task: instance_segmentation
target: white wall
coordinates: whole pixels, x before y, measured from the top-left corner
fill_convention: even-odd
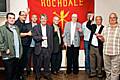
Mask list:
[[[16,15],[16,19],[18,16],[19,11],[27,10],[25,9],[28,8],[27,0],[10,0],[10,12],[14,12]]]
[[[109,15],[111,12],[116,12],[118,16],[118,18],[120,20],[119,18],[120,18],[120,0],[95,0],[95,15],[101,15],[103,17],[103,24],[106,25],[108,24],[108,18],[109,18]],[[120,21],[119,22],[120,22]]]
[[[106,24],[104,25],[108,24],[108,17],[111,12],[117,12],[119,16],[120,19],[120,0],[95,0],[95,15],[101,15],[103,18],[103,24]],[[10,0],[10,11],[15,13],[16,15],[16,19],[18,16],[18,12],[21,10],[26,10],[27,6],[28,8],[27,0]]]

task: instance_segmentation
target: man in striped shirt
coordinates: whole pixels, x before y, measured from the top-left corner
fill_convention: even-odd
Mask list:
[[[106,80],[119,80],[120,68],[120,25],[118,25],[117,18],[117,14],[115,13],[111,13],[109,17],[109,26],[106,27],[103,31],[102,35],[98,34],[97,33],[98,38],[102,40],[104,43],[104,49],[103,47],[104,51],[103,49],[104,53],[103,55],[104,59],[104,63],[106,74]]]

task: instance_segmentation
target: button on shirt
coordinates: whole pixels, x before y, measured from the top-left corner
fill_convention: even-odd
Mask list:
[[[45,37],[47,37],[46,32],[46,26],[42,26],[41,24],[42,34],[42,36]],[[47,48],[48,46],[47,40],[48,39],[42,41],[42,47],[43,47]]]
[[[101,25],[99,27],[97,24],[97,29],[96,30],[94,35],[93,33],[92,43],[91,44],[97,47],[98,47],[98,40],[95,34],[99,32]]]
[[[104,45],[103,48],[104,46],[103,50],[104,54],[109,55],[119,55],[120,53],[120,25],[118,25],[114,28],[111,28],[110,24],[109,26],[108,26],[103,30],[102,35],[103,35],[105,39]]]
[[[74,44],[74,38],[76,26],[76,23],[72,22],[71,23],[71,44]]]

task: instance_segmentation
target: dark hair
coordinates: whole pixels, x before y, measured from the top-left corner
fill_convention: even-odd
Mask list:
[[[96,16],[96,18],[98,17],[102,18],[100,19],[103,20],[102,17],[103,16]]]
[[[11,15],[15,16],[15,14],[11,12],[9,13],[7,13],[6,17],[8,20],[8,16]]]
[[[40,20],[42,16],[47,18],[45,19],[49,19],[48,18],[46,14],[41,14],[40,16]]]
[[[24,11],[19,11],[19,15],[21,15],[22,12],[26,12]]]

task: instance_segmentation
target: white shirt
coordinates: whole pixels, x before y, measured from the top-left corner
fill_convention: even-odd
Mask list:
[[[42,35],[43,37],[47,37],[46,30],[46,26],[42,26],[41,24]],[[42,41],[42,47],[43,47],[47,48],[48,46],[47,39],[46,39]]]
[[[32,21],[32,28],[37,25],[37,23],[33,23]]]
[[[98,46],[98,40],[95,34],[93,34],[92,43],[91,44],[95,46]],[[98,26],[97,24],[97,28],[95,32],[96,33],[98,33],[100,29],[101,25]]]
[[[83,23],[82,26],[82,30],[84,35],[84,39],[85,41],[89,41],[91,32],[87,27],[87,25],[86,27],[87,21]]]
[[[76,21],[75,23],[71,22],[71,44],[73,44],[75,32],[76,26]]]

